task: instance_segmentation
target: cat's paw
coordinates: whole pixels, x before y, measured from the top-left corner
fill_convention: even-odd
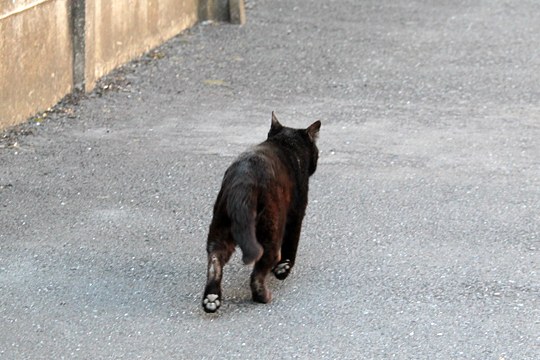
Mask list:
[[[272,271],[277,279],[282,280],[284,280],[289,274],[292,268],[292,266],[289,260],[285,260],[277,264]]]
[[[272,298],[271,292],[265,288],[259,291],[254,291],[252,294],[252,298],[254,302],[256,302],[265,304],[270,302]]]
[[[219,295],[215,294],[207,294],[204,298],[202,303],[204,311],[208,313],[213,313],[217,311],[221,305],[221,301]]]
[[[260,303],[267,303],[271,301],[272,295],[271,293],[266,286],[264,281],[264,277],[260,278],[254,278],[251,283],[252,297],[253,301]]]

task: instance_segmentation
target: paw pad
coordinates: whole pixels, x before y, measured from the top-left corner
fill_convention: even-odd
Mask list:
[[[281,280],[285,279],[289,274],[290,270],[291,270],[292,266],[289,261],[285,261],[278,264],[273,270],[273,272],[276,277],[277,278]]]
[[[215,294],[207,294],[203,300],[203,308],[205,312],[212,313],[216,311],[220,307],[221,303],[219,299],[219,295]]]

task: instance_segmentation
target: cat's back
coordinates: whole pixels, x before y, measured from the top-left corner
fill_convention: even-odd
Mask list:
[[[240,154],[228,169],[225,175],[225,179],[241,178],[245,181],[252,181],[259,184],[263,184],[277,180],[284,177],[288,177],[288,173],[281,158],[279,151],[274,144],[265,142],[258,145],[254,146]]]

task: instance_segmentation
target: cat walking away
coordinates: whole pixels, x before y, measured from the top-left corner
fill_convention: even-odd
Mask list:
[[[279,280],[286,279],[295,263],[302,222],[304,217],[308,199],[308,179],[316,170],[318,158],[318,150],[316,142],[321,124],[318,120],[305,129],[294,129],[281,125],[273,112],[271,126],[267,140],[240,155],[225,172],[220,190],[215,203],[207,241],[208,264],[207,273],[207,281],[202,302],[203,309],[207,312],[215,312],[222,305],[222,270],[237,246],[241,249],[244,264],[254,264],[250,282],[252,297],[255,302],[266,303],[271,300],[271,294],[264,281],[271,270]]]

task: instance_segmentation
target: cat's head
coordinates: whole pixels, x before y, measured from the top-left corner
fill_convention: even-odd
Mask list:
[[[305,129],[296,129],[283,126],[278,120],[273,111],[272,114],[272,118],[271,127],[268,134],[268,139],[274,139],[285,144],[297,151],[299,157],[302,153],[308,157],[308,170],[310,176],[315,172],[317,166],[319,152],[316,143],[321,125],[321,122],[318,120]]]

